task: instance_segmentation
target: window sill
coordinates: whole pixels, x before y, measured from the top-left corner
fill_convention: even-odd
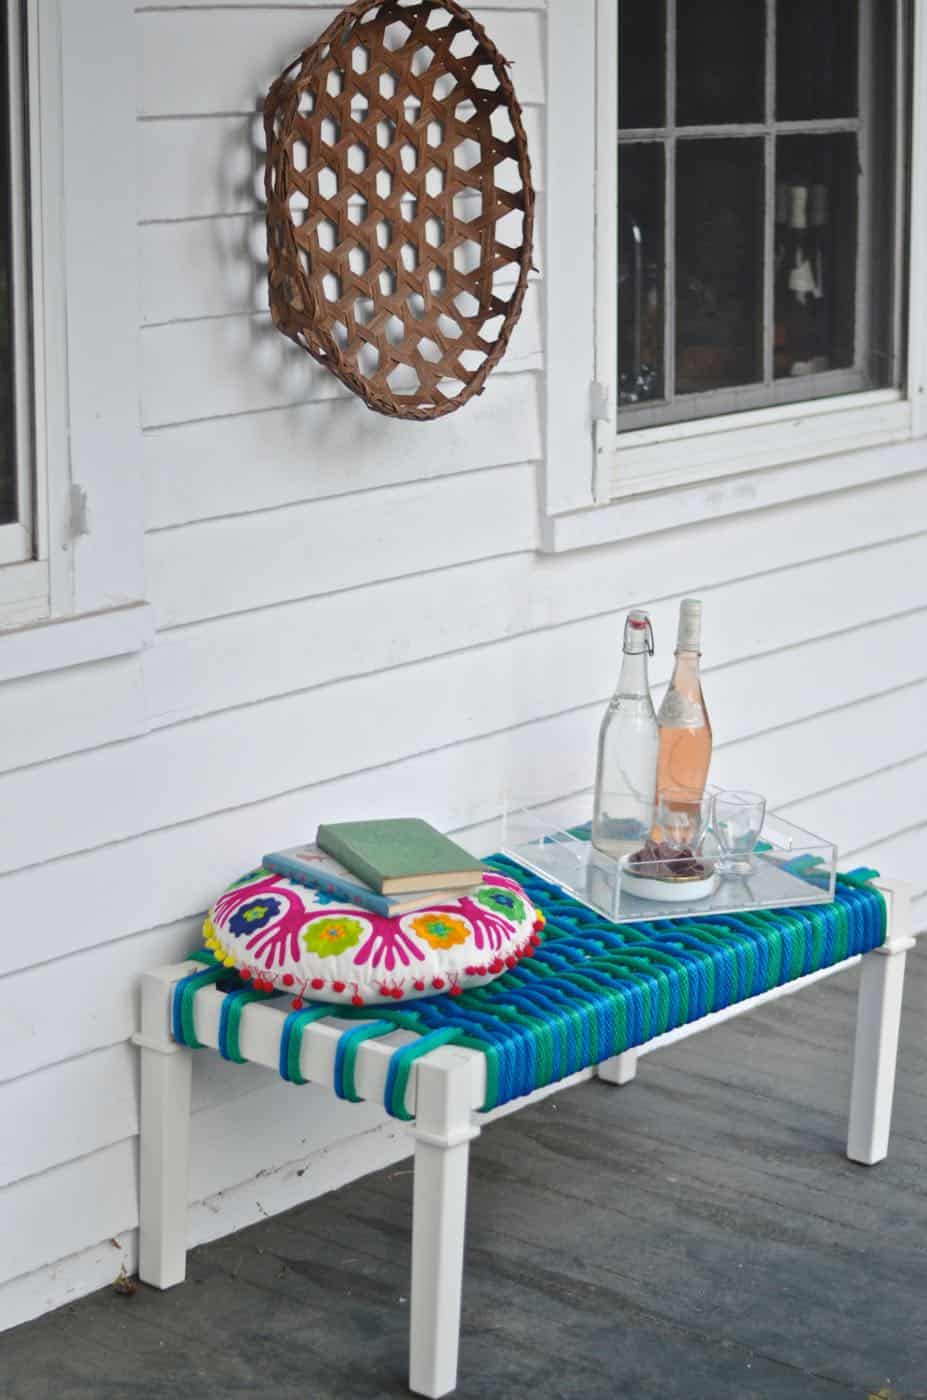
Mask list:
[[[738,472],[732,465],[706,474],[708,479],[696,482],[684,483],[661,480],[649,486],[639,482],[635,493],[602,505],[543,518],[540,547],[550,554],[617,542],[702,521],[742,513],[927,470],[927,438],[911,438],[908,430],[899,429],[882,435],[878,445],[865,446],[865,439],[830,455],[789,461]],[[739,464],[756,458],[740,433],[730,434]],[[891,407],[910,411],[910,405],[902,402]]]
[[[138,652],[153,642],[155,632],[153,610],[149,604],[137,603],[114,609],[76,617],[47,620],[20,628],[0,635],[0,683]]]
[[[615,435],[611,425],[602,424],[596,446],[603,465],[611,501],[660,489],[741,474],[747,461],[754,470],[905,440],[911,435],[911,405],[898,391],[890,389],[802,402],[652,428]]]

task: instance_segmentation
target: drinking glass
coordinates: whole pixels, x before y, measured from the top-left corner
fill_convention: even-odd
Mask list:
[[[765,798],[757,793],[738,790],[721,790],[714,794],[712,805],[712,826],[721,849],[721,857],[717,864],[720,874],[728,876],[739,876],[750,874],[753,852],[763,826],[766,804]]]
[[[688,849],[694,856],[698,854],[711,817],[711,799],[709,795],[692,788],[668,786],[661,789],[658,795],[656,817],[658,826],[663,834],[663,841],[677,851]]]

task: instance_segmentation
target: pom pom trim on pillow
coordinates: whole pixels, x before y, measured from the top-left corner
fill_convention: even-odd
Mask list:
[[[387,999],[412,999],[446,992],[458,996],[466,987],[486,984],[533,952],[545,921],[518,883],[506,876],[487,870],[477,890],[398,917],[387,918],[260,867],[234,884],[216,901],[203,926],[205,942],[220,960],[259,990],[291,992],[296,1010],[309,1000],[364,1006]]]

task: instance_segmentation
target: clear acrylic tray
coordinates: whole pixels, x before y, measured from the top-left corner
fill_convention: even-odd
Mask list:
[[[556,804],[509,808],[503,819],[502,852],[589,906],[619,923],[829,902],[834,898],[837,846],[798,827],[774,813],[767,812],[749,874],[721,877],[711,853],[703,857],[704,878],[678,876],[662,862],[655,868],[635,867],[631,880],[626,877],[626,864],[592,847],[588,826],[567,826]]]

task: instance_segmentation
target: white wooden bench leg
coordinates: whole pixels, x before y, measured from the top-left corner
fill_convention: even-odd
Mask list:
[[[889,928],[886,944],[862,960],[857,1009],[847,1147],[847,1156],[852,1160],[869,1166],[886,1158],[889,1138],[902,1001],[906,952],[915,945],[910,933],[910,897],[906,887],[893,883],[882,886],[889,906]]]
[[[632,1081],[636,1077],[639,1052],[635,1047],[601,1062],[597,1067],[597,1074],[600,1079],[614,1085],[624,1085]]]
[[[413,1215],[409,1385],[412,1391],[435,1400],[456,1387],[459,1341],[469,1144],[480,1132],[471,1119],[472,1074],[469,1062],[448,1048],[424,1057],[417,1066]]]
[[[171,985],[154,972],[143,979],[142,998],[142,1033],[134,1038],[141,1050],[139,1257],[139,1278],[160,1289],[168,1289],[185,1279],[191,1090],[192,1051],[173,1042],[168,1031]]]

